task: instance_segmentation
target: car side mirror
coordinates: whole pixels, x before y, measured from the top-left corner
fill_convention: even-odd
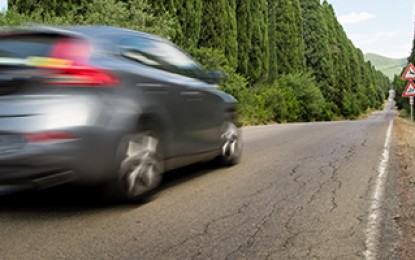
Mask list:
[[[223,71],[219,70],[210,70],[208,71],[207,72],[207,76],[206,81],[207,83],[216,84],[223,82],[226,78],[225,73]]]

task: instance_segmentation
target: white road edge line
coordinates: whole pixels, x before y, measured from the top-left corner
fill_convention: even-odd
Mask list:
[[[381,208],[384,194],[385,190],[385,184],[387,177],[388,172],[387,170],[389,161],[390,149],[392,137],[393,123],[393,118],[389,123],[388,129],[386,134],[386,138],[380,163],[377,170],[378,174],[376,178],[375,186],[371,198],[371,202],[370,209],[368,217],[368,222],[366,230],[366,242],[365,240],[366,250],[363,255],[369,260],[377,259],[377,254],[380,228],[381,214]]]

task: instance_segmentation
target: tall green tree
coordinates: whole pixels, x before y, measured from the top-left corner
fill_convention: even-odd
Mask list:
[[[304,22],[300,0],[293,0],[292,4],[293,6],[294,15],[295,19],[295,23],[296,25],[294,31],[301,36],[297,36],[295,41],[297,53],[299,56],[296,60],[296,66],[299,66],[299,71],[305,71],[306,62],[305,51],[304,30]]]
[[[203,9],[203,16],[202,23],[203,25],[199,42],[200,47],[216,48],[223,52],[226,56],[229,62],[236,65],[238,45],[237,39],[235,10],[236,6],[234,1],[220,0],[204,0]]]
[[[238,51],[238,59],[237,72],[245,76],[249,75],[249,66],[250,60],[249,53],[251,49],[252,43],[251,41],[252,37],[252,32],[251,25],[252,25],[251,2],[253,0],[247,0],[243,1],[239,1],[236,7],[237,23],[237,29]]]
[[[236,0],[228,0],[227,10],[226,37],[227,44],[225,48],[225,54],[229,62],[230,66],[236,69],[237,65],[238,57],[238,33],[237,28],[236,5]]]
[[[251,46],[249,54],[250,61],[248,67],[248,76],[251,80],[251,82],[255,82],[264,80],[268,77],[269,55],[269,50],[268,27],[268,8],[266,0],[255,0],[251,2],[252,27]]]
[[[330,95],[334,92],[331,89],[333,85],[333,64],[331,58],[329,47],[327,23],[322,11],[321,5],[319,0],[300,0],[300,2],[302,9],[304,28],[305,53],[307,65],[312,72],[321,87],[324,97],[329,100],[333,99]]]
[[[276,30],[277,26],[277,22],[276,1],[274,0],[268,0],[268,17],[269,17],[268,21],[269,49],[269,63],[268,70],[269,68],[268,78],[268,82],[272,84],[277,78],[278,74],[278,68],[277,49],[276,38],[277,32]]]
[[[275,56],[276,61],[271,62],[278,62],[277,69],[278,74],[283,74],[298,73],[306,71],[305,52],[305,47],[303,35],[303,21],[301,13],[301,8],[298,0],[274,0],[269,2],[271,17],[274,21],[270,21],[270,26],[269,30],[272,37],[269,41],[275,43]]]
[[[200,37],[202,28],[203,10],[203,0],[176,0],[176,15],[179,22],[180,28],[180,33],[173,39],[176,43],[185,48],[193,48],[197,47]]]
[[[237,72],[248,78],[251,84],[264,79],[268,76],[269,58],[268,18],[268,5],[267,0],[246,0],[244,1],[238,1],[236,9],[237,18],[238,54],[238,61]]]
[[[344,114],[345,108],[345,103],[344,101],[347,95],[351,91],[352,79],[351,66],[349,57],[350,55],[350,48],[347,47],[349,41],[347,36],[341,24],[337,20],[337,18],[332,18],[333,23],[334,27],[333,41],[334,45],[331,46],[331,50],[333,63],[333,80],[333,84],[334,88],[332,92],[333,94],[331,99],[327,99],[331,101],[339,108],[343,115],[348,116]],[[332,10],[334,16],[334,11]]]
[[[340,53],[342,49],[339,34],[342,33],[337,31],[342,30],[341,26],[338,21],[336,15],[332,6],[325,0],[323,1],[322,7],[322,11],[325,18],[326,18],[328,31],[327,31],[329,51],[331,58],[333,66],[333,79],[331,92],[332,92],[330,96],[327,96],[327,101],[331,103],[334,110],[336,110],[336,113],[339,113],[338,106],[341,102],[340,85],[340,81],[343,76],[341,73],[341,64]]]
[[[360,49],[356,49],[358,62],[359,75],[360,79],[360,83],[358,91],[359,100],[361,107],[362,111],[364,111],[370,107],[371,107],[371,104],[368,99],[366,93],[370,85],[370,82],[367,68],[363,53]]]

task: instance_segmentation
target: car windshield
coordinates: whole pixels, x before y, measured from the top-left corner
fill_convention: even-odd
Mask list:
[[[122,41],[121,47],[121,51],[124,56],[139,62],[145,65],[172,72],[191,77],[198,77],[204,73],[202,68],[186,54],[172,44],[167,43],[142,37],[137,37],[128,39]]]
[[[187,55],[180,51],[172,45],[163,43],[164,42],[153,41],[147,46],[148,50],[148,52],[152,53],[158,58],[162,61],[164,61],[178,67],[183,68],[190,68],[197,67],[197,64],[190,58]]]

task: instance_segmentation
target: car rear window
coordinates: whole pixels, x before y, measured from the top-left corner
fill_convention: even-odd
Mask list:
[[[43,35],[14,35],[12,36],[4,36],[0,37],[0,58],[19,58],[24,59],[31,56],[41,56],[45,57],[49,55],[57,39],[57,36]]]

